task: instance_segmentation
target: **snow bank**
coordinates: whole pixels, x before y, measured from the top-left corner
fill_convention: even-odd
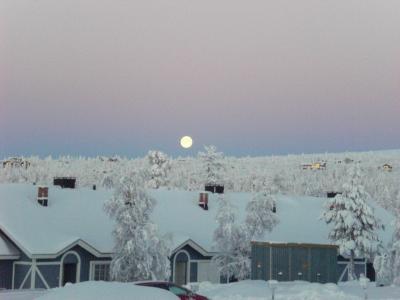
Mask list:
[[[3,300],[33,300],[37,298],[42,295],[46,294],[49,291],[45,290],[3,290],[5,291],[0,291],[0,299]]]
[[[155,288],[139,286],[129,283],[105,282],[98,281],[96,282],[87,282],[76,284],[71,284],[64,287],[50,290],[49,293],[36,299],[39,300],[84,300],[116,300],[114,299],[123,300],[174,300],[178,299],[175,295],[165,290]]]
[[[311,283],[299,281],[289,282],[279,283],[275,292],[275,300],[359,300],[363,299],[363,291],[358,282],[346,285],[326,284]],[[199,284],[199,293],[208,297],[214,300],[262,300],[271,299],[271,291],[266,281],[252,281],[251,280],[228,284],[213,284],[205,282]],[[389,300],[400,299],[400,288],[390,287],[375,287],[372,283],[368,288],[368,299],[373,300]]]

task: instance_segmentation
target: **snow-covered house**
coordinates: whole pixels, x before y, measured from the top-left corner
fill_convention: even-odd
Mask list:
[[[30,162],[22,158],[18,157],[12,157],[2,161],[3,168],[9,167],[12,168],[27,168],[30,166]]]
[[[306,163],[307,164],[302,164],[301,166],[303,170],[325,170],[326,168],[326,162],[324,161],[322,162],[315,162],[310,164]]]
[[[63,189],[59,187],[49,187],[47,206],[43,206],[44,201],[39,202],[45,195],[38,199],[38,186],[23,184],[0,184],[0,288],[45,288],[61,286],[66,282],[76,282],[90,280],[107,280],[114,242],[112,232],[114,225],[103,209],[104,203],[112,196],[112,190],[82,188],[76,189]],[[171,252],[170,256],[172,275],[172,280],[181,284],[189,282],[203,281],[220,282],[220,274],[210,259],[216,254],[213,244],[213,234],[217,224],[215,220],[218,206],[218,195],[208,194],[208,211],[199,206],[199,192],[177,191],[158,189],[149,191],[157,201],[152,217],[162,234],[168,234],[171,238]],[[299,243],[331,244],[327,239],[329,229],[323,221],[319,219],[324,201],[320,198],[279,196],[277,201],[276,212],[280,223],[261,240],[265,241]],[[246,206],[251,197],[250,193],[228,193],[224,196],[229,198],[237,209],[239,222],[246,218]],[[376,212],[387,225],[393,219],[389,214],[381,209]],[[338,264],[338,276],[345,272],[346,262]],[[392,233],[388,231],[381,237],[386,243],[390,238]],[[365,260],[359,262],[363,271],[366,267]]]
[[[389,172],[390,172],[394,169],[393,168],[392,166],[388,164],[384,164],[382,167],[382,170]]]

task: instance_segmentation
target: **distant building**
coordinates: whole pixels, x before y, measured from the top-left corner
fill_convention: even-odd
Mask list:
[[[346,164],[353,163],[354,161],[354,160],[349,158],[345,158],[344,161]]]
[[[393,168],[392,166],[388,164],[384,164],[382,167],[383,170],[386,171],[390,172],[394,169]]]
[[[326,162],[314,162],[316,163],[307,164],[303,164],[301,165],[303,170],[325,170],[326,168]]]
[[[3,168],[9,167],[12,168],[23,168],[27,169],[30,165],[30,162],[22,158],[14,157],[12,157],[2,162]]]

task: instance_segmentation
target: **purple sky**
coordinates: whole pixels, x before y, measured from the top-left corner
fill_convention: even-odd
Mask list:
[[[271,1],[261,0],[153,0],[145,1],[123,0],[1,0],[0,6],[0,157],[16,154],[58,155],[62,154],[103,155],[118,154],[130,156],[142,155],[150,149],[160,149],[172,155],[194,154],[205,144],[215,144],[221,151],[236,155],[250,155],[400,148],[400,0],[366,0]],[[196,143],[191,151],[184,151],[178,147],[179,136],[190,134]]]

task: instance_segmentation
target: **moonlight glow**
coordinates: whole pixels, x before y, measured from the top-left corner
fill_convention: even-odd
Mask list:
[[[193,142],[192,138],[189,136],[185,136],[181,138],[180,143],[182,147],[186,149],[191,147],[193,143]]]

